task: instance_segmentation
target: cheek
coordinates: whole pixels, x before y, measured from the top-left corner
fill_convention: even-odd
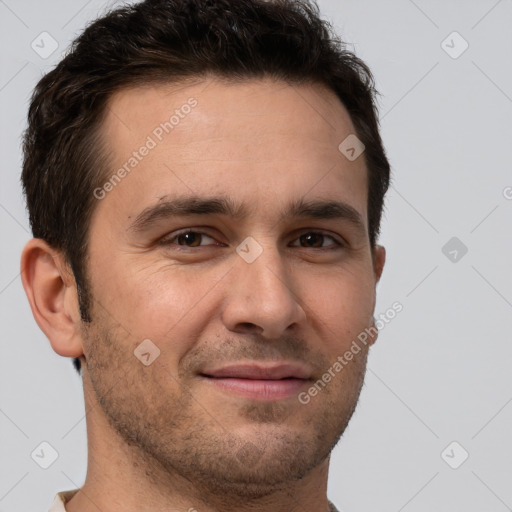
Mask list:
[[[149,338],[161,347],[177,338],[180,344],[185,347],[188,338],[192,342],[204,325],[204,321],[210,317],[208,306],[211,301],[210,293],[220,277],[197,270],[193,272],[175,265],[166,267],[157,264],[144,268],[135,269],[132,267],[116,272],[115,284],[112,289],[117,289],[117,313],[134,337],[142,339]]]
[[[338,348],[341,341],[348,344],[371,323],[374,307],[375,293],[373,281],[370,276],[354,272],[340,272],[321,279],[315,279],[315,291],[310,293],[312,299],[307,302],[311,311],[319,323],[319,328],[323,330],[325,339],[331,339]]]

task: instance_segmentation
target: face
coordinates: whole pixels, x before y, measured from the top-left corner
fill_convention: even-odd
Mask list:
[[[363,382],[368,345],[323,385],[308,393],[372,322],[377,278],[367,231],[367,173],[363,156],[350,162],[337,147],[354,130],[348,113],[333,93],[318,85],[292,86],[262,79],[232,85],[210,80],[184,87],[161,85],[120,91],[111,100],[102,131],[111,153],[110,181],[94,193],[98,199],[90,227],[88,272],[92,296],[92,324],[83,324],[84,373],[100,411],[127,445],[136,445],[148,459],[214,491],[256,496],[298,479],[326,461],[354,411]]]

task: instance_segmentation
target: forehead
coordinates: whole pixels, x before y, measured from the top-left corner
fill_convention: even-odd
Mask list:
[[[109,148],[110,162],[107,178],[124,168],[123,178],[112,187],[100,207],[111,206],[117,213],[133,217],[135,204],[140,209],[163,197],[182,194],[207,195],[227,193],[249,203],[268,206],[270,198],[298,200],[308,194],[345,200],[357,208],[366,220],[366,169],[364,157],[351,162],[337,149],[341,142],[356,131],[347,110],[332,91],[319,84],[292,85],[284,82],[262,79],[230,83],[213,78],[189,83],[173,84],[156,84],[125,89],[114,94],[108,103],[102,134]]]

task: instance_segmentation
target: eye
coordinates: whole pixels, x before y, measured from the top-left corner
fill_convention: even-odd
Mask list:
[[[322,242],[326,239],[330,239],[333,243],[326,247],[339,246],[343,247],[343,244],[330,235],[328,235],[322,232],[313,231],[311,232],[303,233],[296,239],[300,242],[307,244],[304,248],[323,248],[327,246],[322,246]]]
[[[190,247],[194,248],[195,247],[201,246],[201,243],[205,238],[214,241],[214,239],[202,232],[190,230],[184,230],[175,234],[171,237],[165,238],[160,241],[161,245],[171,245],[175,243],[179,246]]]
[[[168,246],[175,245],[186,248],[193,248],[210,245],[225,245],[218,242],[212,237],[203,232],[190,229],[186,229],[164,238],[159,241],[160,245]],[[344,247],[343,243],[337,240],[334,236],[318,231],[310,231],[302,234],[294,240],[304,245],[291,244],[296,247],[319,249],[327,248]],[[329,239],[332,242],[326,246],[324,242]],[[214,244],[201,242],[208,242],[208,238]]]

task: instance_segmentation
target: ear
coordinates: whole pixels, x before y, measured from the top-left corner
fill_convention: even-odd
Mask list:
[[[386,257],[386,251],[385,247],[380,245],[376,245],[372,255],[373,259],[373,265],[376,281],[377,282],[380,280],[385,263]]]
[[[377,284],[381,277],[385,263],[386,255],[386,251],[384,247],[380,245],[376,245],[372,255],[373,261],[373,265],[375,277],[375,283]],[[369,332],[369,345],[373,345],[377,341],[378,335],[378,330],[376,326],[375,315],[372,318],[371,326],[368,328]]]
[[[54,249],[41,239],[35,238],[27,243],[23,250],[21,260],[21,277],[23,286],[29,301],[33,316],[38,325],[48,338],[54,351],[63,357],[80,357],[83,353],[82,341],[80,334],[80,317],[77,292],[74,277],[61,252]]]

